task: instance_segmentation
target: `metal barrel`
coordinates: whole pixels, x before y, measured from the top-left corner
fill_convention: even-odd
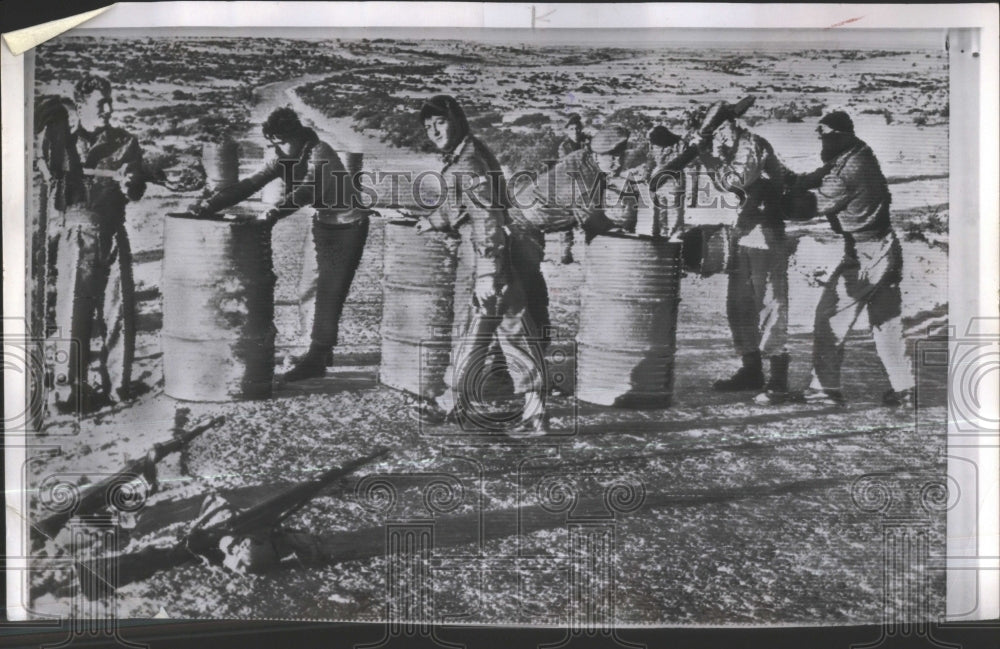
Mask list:
[[[672,399],[681,262],[681,244],[675,241],[625,233],[609,233],[595,238],[588,247],[578,335],[577,398],[594,404],[633,407],[668,407]]]
[[[434,396],[441,392],[450,353],[454,305],[456,250],[455,242],[444,234],[433,232],[418,234],[412,221],[393,220],[386,223],[383,283],[384,291],[381,331],[381,355],[380,382],[388,386],[422,396]]]
[[[239,181],[240,147],[237,142],[229,138],[225,138],[218,142],[205,142],[202,147],[202,163],[206,173],[206,187],[214,193]]]
[[[272,264],[271,227],[263,222],[238,224],[218,218],[202,219],[185,214],[168,214],[164,228],[163,295],[163,326],[161,334],[164,374],[164,393],[174,398],[193,401],[225,401],[268,397],[271,393],[274,370],[275,330],[273,322],[275,277]]]
[[[683,251],[683,265],[686,270],[697,273],[704,277],[708,277],[718,273],[728,272],[732,248],[732,229],[730,225],[723,224],[693,226],[682,235]]]

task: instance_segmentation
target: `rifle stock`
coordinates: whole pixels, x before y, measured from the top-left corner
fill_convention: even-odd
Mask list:
[[[157,444],[141,458],[132,461],[122,470],[86,488],[76,507],[64,512],[58,512],[41,520],[35,527],[47,538],[53,538],[74,515],[83,516],[95,514],[106,508],[109,490],[115,486],[127,484],[141,477],[150,482],[155,482],[156,464],[168,455],[179,450],[210,429],[222,424],[226,418],[222,416],[216,416],[206,423],[191,430],[178,435],[171,441]]]
[[[218,544],[224,536],[245,536],[256,531],[270,529],[297,511],[329,484],[388,454],[389,448],[381,447],[373,453],[326,471],[314,480],[295,485],[217,525],[192,530],[185,539],[172,547],[162,548],[149,547],[134,553],[114,555],[103,561],[117,562],[117,576],[115,588],[146,579],[157,572],[180,566],[200,556],[217,559],[223,556]],[[78,565],[77,573],[92,573],[97,562]]]

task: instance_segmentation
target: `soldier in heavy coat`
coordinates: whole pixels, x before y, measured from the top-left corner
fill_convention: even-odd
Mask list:
[[[438,423],[468,407],[472,399],[474,377],[467,376],[468,368],[485,358],[493,341],[499,342],[514,384],[514,391],[525,395],[522,423],[512,432],[525,435],[542,435],[546,432],[544,375],[541,336],[528,308],[524,287],[525,276],[516,266],[515,244],[509,217],[506,182],[498,162],[486,145],[471,134],[464,111],[453,97],[439,94],[425,102],[419,113],[428,137],[443,156],[442,175],[446,193],[442,205],[418,223],[418,231],[436,230],[456,233],[460,238],[455,294],[456,327],[453,336],[451,363],[446,373],[444,393],[418,404],[418,414],[425,422]]]
[[[901,318],[902,249],[890,222],[891,197],[886,179],[872,148],[855,135],[853,121],[844,111],[834,111],[822,117],[816,130],[822,143],[821,156],[824,165],[810,174],[796,175],[789,172],[786,179],[797,189],[814,190],[817,214],[827,218],[833,230],[844,238],[844,256],[826,283],[815,316],[812,382],[805,394],[808,403],[843,404],[841,373],[846,336],[863,310],[867,312],[877,353],[888,376],[890,387],[883,395],[885,406],[913,406],[915,381],[911,365],[906,357]]]
[[[786,169],[776,156],[769,142],[736,122],[731,106],[725,102],[716,102],[706,113],[701,131],[706,134],[699,160],[721,190],[734,192],[741,201],[731,240],[731,257],[727,295],[727,314],[736,352],[741,356],[742,366],[731,377],[715,381],[713,388],[720,391],[763,390],[776,394],[787,393],[789,357],[787,348],[788,292],[788,263],[789,249],[781,209],[782,184]],[[765,386],[762,355],[770,358],[770,376]]]

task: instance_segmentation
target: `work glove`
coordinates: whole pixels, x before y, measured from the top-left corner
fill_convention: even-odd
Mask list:
[[[415,227],[417,234],[422,234],[434,230],[435,228],[427,218],[422,217],[417,220]]]
[[[585,234],[585,240],[588,244],[592,241],[594,237],[615,228],[616,224],[605,216],[604,212],[593,212],[582,224],[582,228]]]
[[[487,313],[492,313],[496,311],[499,294],[495,282],[494,277],[490,275],[482,276],[476,278],[474,289],[474,295],[480,309]]]
[[[211,216],[212,212],[208,209],[206,201],[204,199],[200,199],[188,206],[187,211],[190,214],[199,218],[205,218]]]

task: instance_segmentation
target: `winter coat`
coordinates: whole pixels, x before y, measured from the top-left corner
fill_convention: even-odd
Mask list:
[[[736,224],[737,231],[746,234],[760,224],[769,235],[784,235],[784,225],[780,208],[783,182],[787,170],[776,156],[770,143],[763,137],[741,128],[732,151],[727,153],[724,159],[717,158],[710,152],[702,152],[700,159],[705,168],[713,174],[713,181],[720,190],[735,192],[742,202]]]
[[[90,169],[112,171],[123,171],[131,176],[124,193],[118,179],[103,176],[85,175],[86,207],[94,213],[106,224],[114,224],[124,220],[126,203],[140,199],[144,195],[146,187],[143,171],[143,153],[136,137],[125,130],[114,126],[104,126],[91,133],[79,128],[75,133],[75,144],[79,158],[85,170]]]
[[[828,218],[834,230],[840,233],[850,234],[855,240],[871,240],[883,237],[891,228],[889,209],[891,198],[886,179],[871,148],[860,139],[855,144],[830,161],[829,168],[816,192],[818,213]]]

